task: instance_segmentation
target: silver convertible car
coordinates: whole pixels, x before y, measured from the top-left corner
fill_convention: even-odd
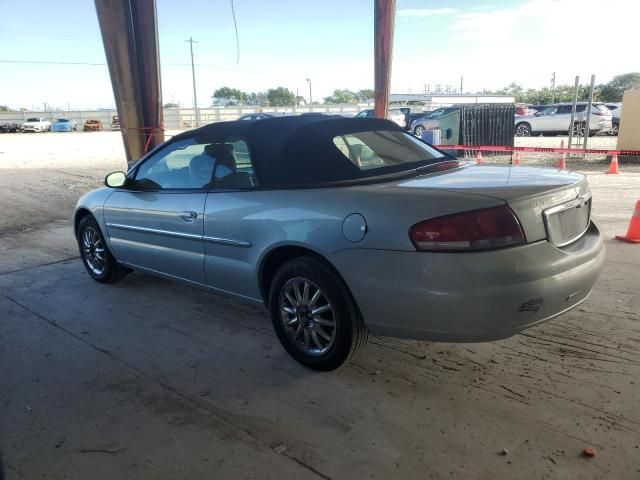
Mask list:
[[[73,223],[83,262],[89,275],[99,282],[114,283],[135,270],[161,275],[267,305],[279,340],[293,357],[311,369],[332,370],[363,349],[369,334],[452,342],[478,342],[505,338],[575,307],[587,298],[602,268],[604,252],[601,234],[591,219],[591,194],[584,175],[563,170],[469,164],[446,155],[387,120],[305,116],[212,124],[173,137],[133,165],[128,172],[113,172],[104,179],[107,187],[90,192],[78,201]]]

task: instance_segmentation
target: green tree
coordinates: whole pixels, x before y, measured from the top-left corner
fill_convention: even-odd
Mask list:
[[[11,110],[8,106],[4,105],[0,105],[0,112],[10,112]]]
[[[213,104],[233,105],[237,105],[246,102],[247,94],[237,89],[232,88],[224,86],[218,89],[214,92],[211,98]]]
[[[493,93],[501,95],[515,96],[516,102],[524,102],[524,94],[522,86],[514,82],[500,90]]]
[[[177,108],[180,106],[177,103],[169,102],[163,105],[164,108]]]
[[[357,97],[359,101],[364,102],[374,99],[374,90],[372,89],[359,89],[357,93]]]
[[[626,90],[637,88],[640,88],[640,72],[633,72],[615,76],[611,81],[606,84],[601,86],[599,98],[601,101],[610,102],[618,102],[622,101],[623,95]]]
[[[332,95],[324,98],[324,104],[344,104],[349,103],[353,104],[358,102],[357,94],[351,90],[345,89],[335,89]]]
[[[278,88],[269,89],[266,93],[267,100],[270,106],[291,106],[295,105],[295,94],[288,89],[284,87],[276,87]]]

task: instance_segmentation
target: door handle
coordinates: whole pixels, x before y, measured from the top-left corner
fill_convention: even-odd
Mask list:
[[[190,223],[194,221],[197,217],[198,216],[196,212],[192,211],[186,211],[179,213],[179,216],[185,221]]]

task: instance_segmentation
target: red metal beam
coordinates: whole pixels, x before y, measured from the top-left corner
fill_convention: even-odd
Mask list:
[[[377,118],[387,118],[389,100],[394,26],[395,10],[395,0],[374,0],[374,94],[375,102],[374,113]]]

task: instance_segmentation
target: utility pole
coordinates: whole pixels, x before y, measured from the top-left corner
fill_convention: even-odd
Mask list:
[[[555,102],[555,92],[556,76],[556,72],[554,72],[552,73],[551,82],[551,96],[552,94],[551,103],[554,104]]]
[[[192,68],[193,95],[193,99],[195,119],[195,125],[197,128],[200,124],[200,118],[199,111],[197,103],[196,84],[195,73],[194,60],[193,47],[193,43],[199,43],[195,41],[190,36],[190,39],[185,41],[190,43],[191,64]]]
[[[461,76],[460,79],[460,93],[462,96],[463,92],[463,76]]]
[[[309,87],[309,105],[311,105],[313,103],[312,98],[312,86],[310,78],[306,78],[306,82],[308,83]]]

